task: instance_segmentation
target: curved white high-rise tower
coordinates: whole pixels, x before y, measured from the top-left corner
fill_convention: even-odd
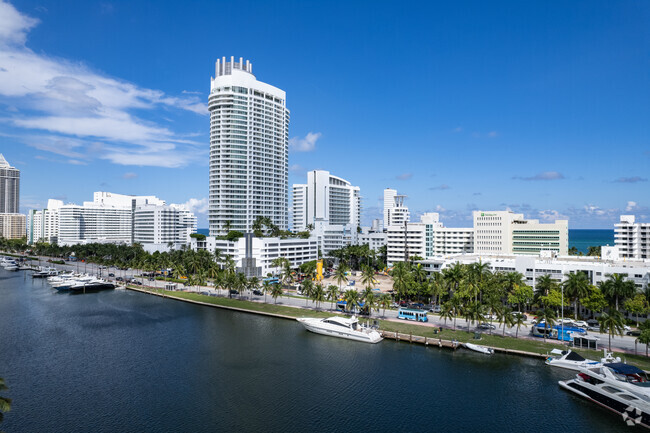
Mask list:
[[[209,98],[210,122],[210,161],[209,220],[210,235],[224,235],[228,230],[251,231],[251,225],[257,216],[269,217],[280,229],[286,230],[288,225],[288,139],[289,111],[286,107],[286,95],[284,91],[268,84],[258,81],[252,73],[252,64],[240,57],[238,63],[232,56],[228,61],[224,57],[216,62],[215,77],[211,79],[211,90]]]

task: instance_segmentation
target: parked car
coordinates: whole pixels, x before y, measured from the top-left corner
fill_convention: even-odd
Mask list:
[[[494,314],[487,314],[483,317],[487,320],[496,320],[498,319],[496,315]]]
[[[257,296],[262,296],[263,294],[264,293],[260,290],[258,289],[254,289],[256,290],[253,290],[253,294]]]
[[[625,331],[629,331],[631,330],[630,326],[626,325],[624,325],[624,329]]]
[[[641,332],[640,330],[629,330],[625,332],[625,335],[632,336],[640,336]]]
[[[512,312],[511,314],[515,317],[517,317],[517,315],[521,315],[523,319],[523,320],[527,320],[528,319],[527,315],[520,312]]]
[[[496,328],[496,326],[489,323],[482,323],[477,326],[478,329],[491,330],[489,329],[495,330]]]
[[[587,328],[589,326],[586,321],[577,320],[579,321],[574,321],[573,324],[575,326],[583,328]]]
[[[115,277],[115,274],[114,273],[110,273],[109,272],[108,277]]]
[[[408,306],[411,308],[416,309],[424,309],[424,304],[420,303],[412,303]]]
[[[230,294],[239,294],[239,291],[235,289],[230,289]]]
[[[133,284],[138,285],[142,285],[142,282],[138,280],[134,279],[130,282]]]
[[[440,313],[441,311],[441,306],[439,305],[433,305],[429,310],[430,312],[435,313]]]
[[[123,277],[119,276],[116,278],[116,281],[124,281]]]

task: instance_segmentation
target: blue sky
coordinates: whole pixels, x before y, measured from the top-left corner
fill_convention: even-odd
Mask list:
[[[650,222],[650,1],[429,2],[191,1],[93,1],[0,1],[0,152],[22,172],[21,209],[41,208],[50,197],[74,203],[92,199],[93,190],[156,195],[172,203],[187,203],[199,214],[199,227],[206,227],[209,131],[206,103],[216,58],[231,55],[251,60],[256,78],[286,90],[291,117],[290,184],[305,182],[307,170],[325,169],[361,187],[364,204],[363,223],[380,216],[382,190],[390,186],[407,195],[412,214],[438,210],[447,226],[470,226],[471,210],[511,209],[546,221],[567,217],[571,228],[611,228],[621,212],[635,214],[639,220]]]

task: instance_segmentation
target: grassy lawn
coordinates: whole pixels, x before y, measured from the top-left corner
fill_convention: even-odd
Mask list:
[[[499,329],[493,331],[492,335],[483,331],[481,340],[473,340],[474,334],[462,329],[455,330],[443,328],[442,332],[434,333],[439,328],[409,323],[380,320],[376,315],[369,319],[361,318],[362,323],[365,320],[378,320],[380,329],[386,331],[447,340],[456,340],[462,342],[468,342],[473,341],[479,344],[506,349],[523,351],[541,354],[545,354],[554,348],[565,349],[563,345],[548,341],[544,343],[543,339],[536,340],[508,337],[504,337],[499,333]],[[263,312],[293,317],[327,317],[338,313],[330,311],[319,311],[286,306],[269,303],[261,303],[231,298],[209,296],[188,292],[156,290],[152,290],[153,292],[190,300],[259,312]],[[617,354],[624,360],[646,371],[650,371],[650,359],[643,355]],[[586,358],[598,360],[602,357],[602,349],[598,351],[583,349],[575,350]],[[639,344],[639,354],[645,354],[645,345]],[[330,302],[323,303],[323,309],[329,308]],[[528,330],[522,329],[519,335],[525,335]],[[273,302],[272,298],[268,296],[268,301]]]

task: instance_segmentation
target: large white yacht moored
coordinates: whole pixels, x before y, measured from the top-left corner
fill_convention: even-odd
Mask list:
[[[333,316],[328,318],[299,318],[297,319],[307,330],[315,333],[353,340],[371,343],[379,343],[383,338],[376,330],[365,327],[359,324],[358,319],[354,316],[350,318],[338,316]]]
[[[587,368],[598,367],[605,363],[619,362],[621,361],[620,357],[614,357],[612,353],[604,349],[603,357],[598,361],[587,359],[569,349],[568,351],[562,351],[558,349],[552,349],[551,354],[557,355],[556,357],[548,356],[545,363],[550,366],[579,371],[583,368]]]
[[[581,369],[574,379],[558,382],[562,388],[612,411],[622,416],[623,420],[630,426],[639,425],[650,429],[650,383],[644,371],[634,366],[622,363],[607,363],[596,367]]]

